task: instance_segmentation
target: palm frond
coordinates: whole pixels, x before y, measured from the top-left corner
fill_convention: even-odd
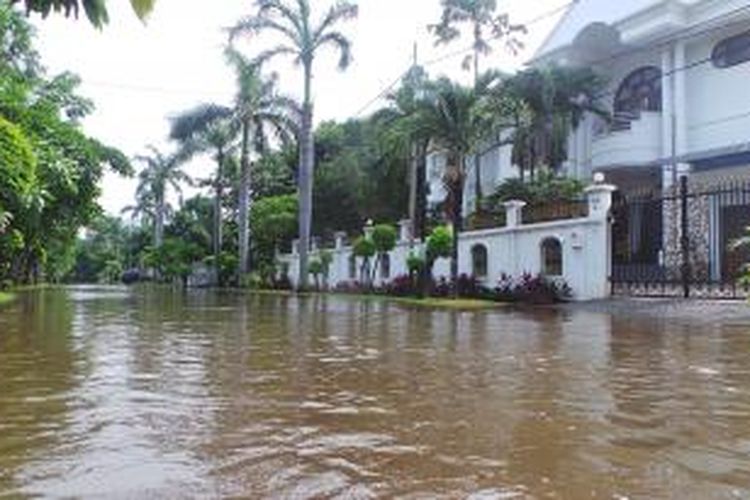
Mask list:
[[[352,63],[352,56],[351,43],[346,36],[339,32],[330,32],[325,34],[316,41],[316,48],[328,45],[333,45],[339,52],[339,60],[338,65],[339,69],[344,70]]]

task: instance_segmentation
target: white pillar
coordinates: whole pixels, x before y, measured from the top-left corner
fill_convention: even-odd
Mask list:
[[[411,241],[412,235],[412,221],[409,219],[405,219],[400,221],[399,222],[399,239],[401,243],[407,243]]]
[[[674,50],[674,96],[675,136],[676,152],[678,157],[688,153],[688,117],[687,94],[687,85],[686,81],[688,71],[687,67],[686,48],[686,44],[684,40],[679,40],[675,43]],[[690,167],[686,164],[682,163],[677,165],[676,179],[681,175],[687,174]]]
[[[673,81],[672,46],[665,48],[662,53],[662,154],[665,159],[669,159],[675,154],[673,129],[674,117]],[[662,168],[662,185],[665,190],[673,185],[673,180],[674,176],[671,162],[667,161]]]
[[[506,228],[514,228],[522,224],[522,210],[527,204],[526,202],[519,200],[511,200],[504,203],[504,205],[506,212]]]
[[[600,220],[608,217],[610,209],[612,205],[612,195],[617,189],[614,185],[606,184],[593,184],[585,189],[589,207],[589,212],[588,217],[592,219],[596,219]]]
[[[300,240],[298,239],[294,239],[292,242],[292,255],[298,255],[299,253],[299,246]]]
[[[335,243],[335,249],[337,250],[341,250],[344,248],[346,237],[347,239],[347,233],[342,231],[341,231],[334,233]]]

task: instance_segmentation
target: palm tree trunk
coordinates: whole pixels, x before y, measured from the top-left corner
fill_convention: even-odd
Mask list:
[[[217,157],[217,169],[215,189],[214,212],[214,264],[217,281],[220,275],[220,260],[223,244],[222,209],[223,187],[223,170],[224,156],[223,151],[219,150]]]
[[[163,242],[165,207],[164,195],[162,194],[158,196],[156,202],[155,213],[154,236],[154,245],[157,249],[162,246]]]
[[[249,202],[250,180],[250,123],[244,122],[242,128],[242,142],[240,183],[239,190],[238,222],[239,230],[239,241],[238,282],[241,283],[242,279],[248,272],[249,256]]]
[[[298,184],[299,196],[299,267],[298,288],[302,290],[306,289],[308,285],[308,258],[309,244],[311,235],[312,217],[313,172],[314,166],[313,117],[313,109],[311,95],[312,61],[305,61],[304,66],[304,97],[300,147],[300,163]]]
[[[462,230],[462,214],[463,202],[464,180],[464,176],[460,176],[453,186],[454,193],[453,194],[454,203],[452,209],[452,221],[453,229],[452,233],[453,240],[451,262],[451,270],[452,292],[453,297],[457,298],[458,294],[459,258],[459,237]],[[465,159],[464,155],[459,155],[458,160],[458,165],[464,165]]]
[[[426,237],[427,227],[427,191],[428,187],[426,178],[427,174],[427,163],[426,154],[427,144],[423,140],[418,147],[418,162],[417,185],[416,216],[415,229],[417,238],[424,241]]]
[[[481,181],[482,178],[481,173],[481,156],[479,152],[477,152],[474,157],[475,188],[475,212],[480,212],[481,208],[481,202],[483,195]],[[474,50],[474,81],[475,91],[477,91],[479,79],[479,54],[478,50]],[[481,37],[481,28],[477,26],[475,29],[475,35]]]
[[[418,195],[419,155],[419,147],[416,141],[414,141],[411,146],[411,151],[409,177],[409,216],[411,228],[410,227],[409,244],[410,248],[413,248],[414,244],[415,236],[417,229],[417,199]]]

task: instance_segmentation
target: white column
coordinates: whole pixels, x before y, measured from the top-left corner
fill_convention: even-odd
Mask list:
[[[506,228],[514,228],[522,224],[522,210],[527,204],[526,202],[518,200],[511,200],[504,203],[504,205],[506,212]]]
[[[672,49],[671,46],[664,49],[662,53],[662,149],[662,157],[669,160],[675,152],[674,147],[673,124],[674,120],[673,79]],[[671,187],[673,183],[673,171],[671,162],[668,161],[662,168],[662,184],[664,189]]]
[[[687,134],[688,126],[687,89],[686,80],[688,72],[687,68],[686,49],[686,45],[684,40],[679,40],[675,43],[674,50],[674,103],[675,125],[675,134],[676,152],[678,156],[685,155],[688,151],[688,139]],[[687,173],[689,169],[689,165],[683,164],[678,164],[678,176]]]

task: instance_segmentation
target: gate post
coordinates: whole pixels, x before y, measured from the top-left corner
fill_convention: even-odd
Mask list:
[[[688,218],[688,179],[687,175],[680,175],[680,182],[681,219],[681,274],[684,298],[690,298],[691,273],[690,264],[690,244]]]

